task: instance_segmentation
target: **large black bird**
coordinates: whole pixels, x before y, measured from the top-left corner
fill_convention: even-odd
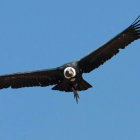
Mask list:
[[[51,89],[56,90],[58,90],[68,92],[73,92],[74,94],[74,99],[75,97],[78,104],[78,100],[79,96],[76,91],[88,90],[87,89],[93,87],[81,77],[83,73],[88,73],[93,70],[97,68],[109,59],[115,55],[119,52],[119,49],[123,49],[129,44],[135,40],[139,39],[140,37],[140,15],[131,25],[112,39],[97,49],[93,51],[84,57],[77,61],[72,62],[68,63],[56,68],[37,71],[28,72],[24,73],[19,73],[0,76],[0,89],[11,87],[12,88],[19,88],[26,87],[39,86],[43,87],[51,85],[56,85]]]

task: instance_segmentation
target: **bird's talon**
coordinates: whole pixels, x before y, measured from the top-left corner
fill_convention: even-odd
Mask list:
[[[74,94],[74,98],[76,99],[77,105],[78,103],[79,95],[78,94]]]
[[[77,92],[74,88],[72,88],[74,95],[75,100],[76,98],[77,105],[78,103],[79,96]]]

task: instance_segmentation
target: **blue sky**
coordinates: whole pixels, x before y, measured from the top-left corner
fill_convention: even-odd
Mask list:
[[[140,139],[140,89],[140,75],[139,77],[140,67],[139,63],[140,57],[140,40],[133,43],[98,69],[88,74],[84,74],[84,78],[94,87],[86,91],[79,92],[80,98],[78,106],[73,98],[73,94],[50,90],[52,86],[43,88],[39,87],[18,89],[14,90],[9,88],[0,91],[0,140],[7,140],[69,140],[74,139],[87,140],[101,140],[105,139],[110,140],[125,140]],[[0,58],[0,75],[18,72],[30,71],[56,67],[70,61],[77,60],[104,43],[131,24],[140,13],[140,0],[135,0],[131,1],[121,0],[114,1],[110,0],[103,1],[95,0],[58,0],[0,0]]]

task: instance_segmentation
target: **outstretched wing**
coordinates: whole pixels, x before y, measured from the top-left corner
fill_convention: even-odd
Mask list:
[[[135,40],[136,40],[140,38],[140,15],[131,25],[122,32],[112,39],[100,47],[96,50],[90,53],[89,54],[78,61],[79,68],[84,72],[86,73],[91,71],[97,68],[109,59],[115,55],[119,52],[119,49],[123,49],[129,44]]]
[[[12,87],[10,88],[20,88],[24,87],[41,86],[47,86],[59,83],[60,81],[61,83],[62,77],[61,70],[58,68],[54,69],[44,70],[29,72],[25,73],[19,73],[7,75],[0,76],[0,89]]]

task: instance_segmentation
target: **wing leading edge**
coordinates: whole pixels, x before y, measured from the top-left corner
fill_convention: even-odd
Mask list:
[[[100,47],[96,50],[90,53],[89,54],[78,61],[79,68],[81,68],[83,72],[87,73],[97,68],[101,65],[119,52],[119,49],[123,49],[129,44],[135,40],[139,39],[140,37],[140,16],[138,16],[138,18],[127,28],[115,37]]]

